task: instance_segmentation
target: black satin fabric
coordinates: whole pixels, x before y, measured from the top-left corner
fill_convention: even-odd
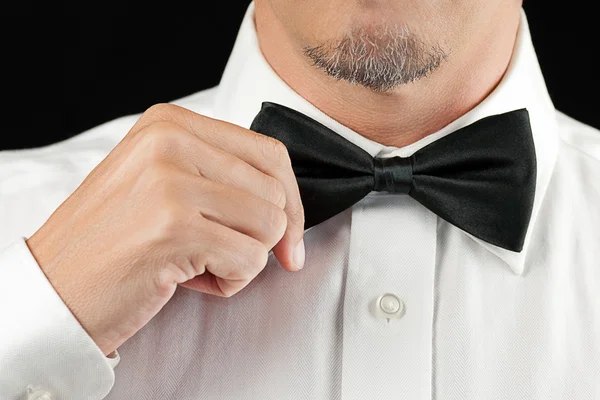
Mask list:
[[[373,190],[409,195],[445,220],[478,238],[500,247],[517,252],[521,252],[532,211],[536,180],[536,158],[528,111],[524,109],[487,117],[437,140],[416,152],[410,157],[376,158],[313,119],[292,109],[275,103],[265,102],[249,129],[276,138],[286,145],[298,183],[305,212],[305,229],[321,223],[355,204]]]

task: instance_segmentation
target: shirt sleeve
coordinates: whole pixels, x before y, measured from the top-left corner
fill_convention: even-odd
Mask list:
[[[114,367],[120,358],[117,352],[106,357],[76,319],[49,282],[29,250],[23,237],[0,252],[0,399],[15,400],[26,398],[32,390],[47,393],[47,398],[54,400],[100,400],[106,396],[114,384]]]

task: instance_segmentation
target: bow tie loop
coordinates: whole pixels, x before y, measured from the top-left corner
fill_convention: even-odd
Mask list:
[[[413,176],[413,170],[412,163],[410,158],[393,157],[391,158],[373,158],[374,176],[374,191],[385,191],[390,193],[409,194],[412,186]]]

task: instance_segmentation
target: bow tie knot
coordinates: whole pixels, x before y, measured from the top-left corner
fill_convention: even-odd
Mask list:
[[[374,191],[386,191],[390,193],[394,193],[409,194],[412,185],[413,173],[412,163],[410,158],[393,157],[391,158],[373,158],[374,174]]]

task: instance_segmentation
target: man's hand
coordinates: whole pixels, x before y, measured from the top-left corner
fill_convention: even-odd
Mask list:
[[[173,105],[156,105],[147,110],[121,142],[90,174],[80,186],[27,242],[34,256],[61,298],[105,354],[109,354],[146,324],[173,295],[178,284],[201,292],[228,297],[243,289],[264,267],[271,249],[284,268],[291,271],[299,270],[304,262],[303,226],[304,215],[297,184],[285,146],[279,141],[228,123],[212,119]]]

